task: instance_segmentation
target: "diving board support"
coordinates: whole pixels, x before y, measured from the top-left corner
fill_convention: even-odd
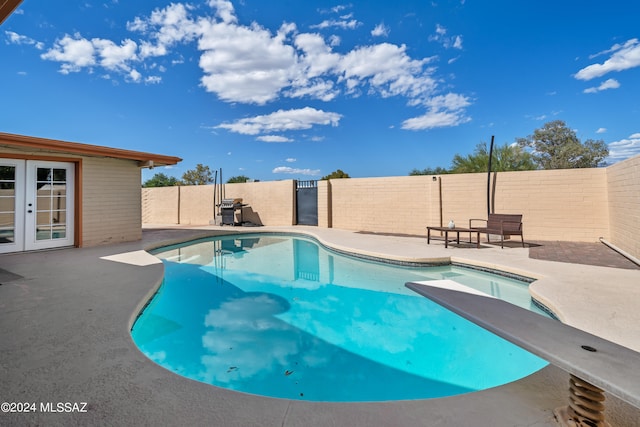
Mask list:
[[[474,323],[540,357],[570,374],[570,397],[568,406],[555,409],[556,417],[567,415],[567,421],[557,418],[558,423],[563,426],[608,426],[602,414],[602,419],[591,423],[591,418],[585,417],[586,422],[580,422],[575,407],[582,412],[590,413],[583,408],[590,408],[591,416],[599,419],[604,409],[603,399],[605,391],[636,407],[640,407],[640,370],[629,367],[640,366],[640,353],[553,319],[548,318],[496,298],[486,298],[464,289],[463,285],[448,287],[440,282],[433,286],[431,280],[420,282],[407,282],[405,286],[423,296],[428,298]]]

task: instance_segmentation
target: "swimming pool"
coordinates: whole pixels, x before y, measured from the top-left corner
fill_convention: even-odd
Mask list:
[[[378,401],[435,398],[476,391],[517,380],[545,367],[548,363],[405,288],[404,282],[449,279],[533,309],[526,284],[513,279],[456,266],[416,267],[400,266],[354,258],[328,250],[312,239],[287,235],[256,234],[218,237],[163,249],[155,254],[165,263],[165,281],[131,328],[133,339],[144,354],[165,368],[192,379],[242,392],[281,398],[318,401]]]

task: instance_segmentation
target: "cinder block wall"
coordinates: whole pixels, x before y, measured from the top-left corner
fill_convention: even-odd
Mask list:
[[[141,213],[140,170],[136,161],[91,157],[84,157],[82,171],[83,176],[82,191],[83,196],[82,203],[83,214],[82,219],[82,246],[88,246],[138,240],[142,237],[141,224]]]
[[[244,203],[250,205],[243,212],[245,221],[250,221],[256,224],[282,226],[295,224],[295,181],[291,180],[283,180],[283,181],[225,184],[225,198],[242,198]]]
[[[219,186],[217,191],[213,185],[199,185],[195,186],[148,188],[142,188],[143,214],[143,222],[147,224],[172,224],[207,225],[214,220],[214,193],[216,205],[220,203]],[[225,184],[224,198],[242,198],[244,203],[249,205],[243,209],[243,220],[263,225],[294,225],[295,209],[295,183],[291,180],[283,181]],[[236,218],[239,222],[239,213]]]
[[[179,205],[180,187],[175,186],[173,187],[142,188],[142,222],[146,224],[179,224],[180,220],[178,207]]]
[[[317,182],[318,200],[318,226],[325,228],[332,228],[332,224],[331,220],[332,212],[331,189],[331,181],[327,180],[321,180]]]
[[[601,236],[634,256],[640,257],[640,155],[607,168],[492,173],[490,190],[496,213],[523,213],[525,240],[552,240],[596,242]],[[424,235],[426,225],[446,225],[451,218],[460,226],[467,226],[470,218],[487,218],[487,173],[450,175],[339,179],[318,182],[318,226],[370,232]],[[295,225],[295,181],[290,181],[226,184],[226,198],[242,197],[251,207],[245,210],[245,220],[266,225]],[[214,215],[209,209],[209,194],[213,193],[212,186],[182,187],[180,223],[208,224]],[[144,212],[153,212],[155,216],[145,214],[145,219],[159,216],[158,212],[177,212],[177,199],[156,195],[144,195]],[[194,208],[193,213],[187,214],[187,205],[191,199],[205,201],[206,209]],[[166,189],[143,189],[150,192],[170,191]],[[176,218],[178,213],[165,218]]]
[[[405,234],[424,234],[425,227],[433,222],[432,215],[431,197],[434,185],[431,177],[423,176],[414,177],[393,177],[336,179],[330,181],[331,195],[331,210],[330,221],[332,227],[347,230]]]
[[[198,225],[207,224],[214,219],[214,186],[210,185],[198,185],[196,186],[185,186],[177,187],[179,191],[179,223],[189,225]]]
[[[607,204],[606,168],[596,169],[577,169],[497,173],[496,179],[495,213],[523,213],[525,239],[596,242],[598,238],[609,235],[609,215]]]
[[[345,179],[331,181],[331,222],[334,228],[363,231],[424,235],[426,225],[446,225],[452,218],[458,226],[467,227],[471,218],[487,218],[487,173],[433,176]],[[602,236],[609,236],[606,179],[606,169],[575,169],[551,171],[507,172],[492,174],[491,194],[496,213],[523,213],[525,238],[545,240],[595,241]]]
[[[613,165],[607,168],[607,181],[608,203],[610,219],[610,242],[640,260],[640,156],[636,156],[628,160]]]
[[[443,220],[442,225],[446,226],[449,221],[453,219],[456,225],[462,227],[469,227],[469,219],[487,219],[487,174],[477,174],[467,174],[441,175],[442,211]],[[432,222],[425,225],[441,225],[435,218]],[[436,206],[440,203],[437,198],[433,198],[433,202]]]

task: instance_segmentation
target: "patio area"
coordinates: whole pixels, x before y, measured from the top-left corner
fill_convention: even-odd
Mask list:
[[[143,241],[87,248],[0,255],[0,402],[36,402],[38,411],[27,413],[0,413],[0,425],[165,425],[276,426],[390,426],[405,425],[448,426],[477,425],[482,426],[555,425],[552,410],[567,403],[568,374],[552,365],[522,380],[491,389],[454,397],[416,401],[361,403],[332,403],[293,401],[242,394],[186,379],[158,366],[139,351],[128,333],[136,315],[163,279],[163,267],[156,259],[140,251],[194,238],[223,233],[275,231],[305,233],[334,248],[372,256],[411,261],[443,260],[504,270],[538,279],[531,286],[531,292],[566,323],[640,352],[640,285],[640,268],[601,243],[528,242],[532,247],[504,247],[483,244],[481,248],[451,245],[445,250],[443,241],[426,245],[426,237],[370,234],[316,227],[279,227],[241,228],[169,226],[148,226],[143,232]],[[634,426],[640,418],[640,410],[607,394],[607,418],[614,426]],[[85,412],[40,412],[40,402],[86,402]]]

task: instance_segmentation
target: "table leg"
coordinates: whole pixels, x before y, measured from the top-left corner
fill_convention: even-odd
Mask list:
[[[427,227],[428,232],[428,236],[427,236],[428,238],[427,243],[430,244],[430,234],[431,228],[429,227]]]
[[[448,246],[448,230],[445,230],[445,248],[449,247]]]

